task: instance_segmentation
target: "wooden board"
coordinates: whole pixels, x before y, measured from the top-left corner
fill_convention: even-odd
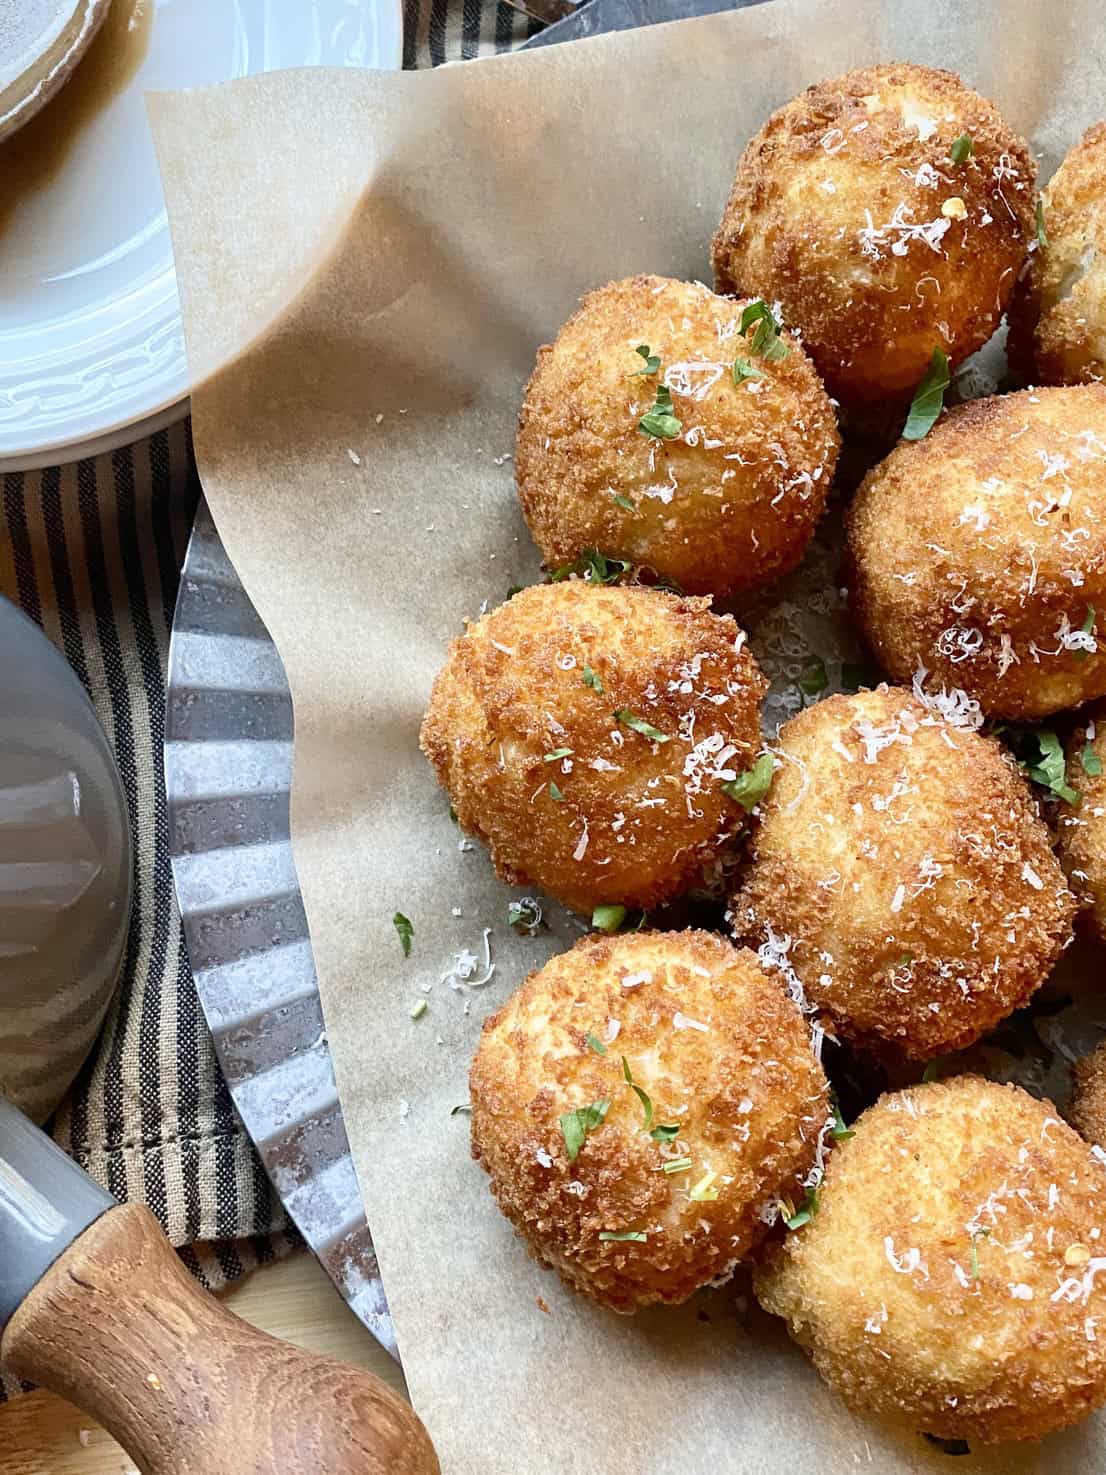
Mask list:
[[[401,1371],[351,1313],[313,1257],[302,1255],[262,1269],[224,1294],[224,1303],[251,1323],[294,1343],[372,1369],[398,1391],[404,1391]],[[135,1475],[135,1465],[109,1436],[71,1405],[41,1391],[0,1407],[0,1475]]]

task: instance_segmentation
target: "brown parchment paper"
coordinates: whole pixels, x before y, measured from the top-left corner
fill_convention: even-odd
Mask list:
[[[297,712],[293,838],[346,1118],[412,1395],[450,1475],[717,1475],[721,1472],[945,1470],[950,1456],[848,1414],[767,1318],[742,1312],[732,1290],[682,1308],[620,1320],[589,1306],[532,1263],[497,1212],[468,1151],[465,1078],[481,1020],[541,960],[579,935],[580,925],[550,907],[551,931],[530,942],[507,927],[508,898],[479,847],[464,851],[415,741],[430,682],[462,620],[538,574],[538,562],[516,507],[510,459],[518,401],[538,344],[550,339],[584,290],[637,270],[709,279],[708,248],[740,149],[771,110],[810,82],[862,63],[903,58],[958,68],[1032,138],[1046,174],[1106,104],[1106,53],[1099,0],[781,0],[759,8],[420,74],[303,70],[150,99],[168,201],[193,379],[194,440],[205,490],[225,543],[285,662]],[[957,1472],[1099,1472],[1106,1446],[1098,1419],[1041,1445],[960,1457]],[[461,948],[482,956],[485,927],[497,971],[482,989],[441,982]],[[390,918],[398,908],[415,924],[413,954],[404,961]],[[424,996],[430,1012],[414,1023],[408,1010]]]

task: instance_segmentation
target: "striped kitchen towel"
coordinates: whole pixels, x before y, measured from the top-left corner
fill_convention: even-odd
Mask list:
[[[134,902],[120,987],[94,1056],[56,1122],[56,1137],[87,1170],[119,1199],[145,1201],[161,1219],[174,1243],[218,1242],[193,1260],[210,1284],[219,1284],[275,1252],[267,1236],[285,1231],[283,1214],[238,1122],[217,1068],[191,980],[172,884],[161,756],[167,650],[180,567],[199,492],[186,421],[111,455],[32,473],[4,475],[0,529],[0,591],[20,604],[62,651],[88,691],[115,752],[128,803],[135,860]]]
[[[199,494],[187,421],[129,447],[63,467],[4,475],[0,538],[0,591],[25,609],[63,653],[85,686],[114,748],[128,802],[135,859],[134,902],[121,984],[98,1047],[54,1124],[57,1138],[87,1171],[119,1198],[148,1203],[197,1276],[215,1289],[298,1242],[230,1101],[193,986],[170,870],[162,754],[167,654],[179,573]],[[520,45],[536,27],[514,8],[478,0],[406,0],[404,66],[423,67],[508,50]]]
[[[512,50],[522,44],[541,27],[520,11],[504,3],[482,3],[477,0],[405,0],[404,49],[403,68],[420,68]]]

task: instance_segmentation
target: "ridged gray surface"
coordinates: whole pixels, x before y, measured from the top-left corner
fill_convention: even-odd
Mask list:
[[[31,618],[0,597],[0,1095],[40,1123],[55,1113],[97,1040],[116,987],[127,947],[133,872],[132,840],[126,795],[113,752],[88,695],[67,659]]]
[[[233,1100],[289,1213],[349,1305],[375,1337],[395,1356],[395,1339],[350,1153],[326,1038],[308,930],[288,834],[293,727],[291,699],[280,657],[227,558],[205,504],[201,502],[182,573],[169,656],[165,765],[171,852],[178,899],[198,993]]]

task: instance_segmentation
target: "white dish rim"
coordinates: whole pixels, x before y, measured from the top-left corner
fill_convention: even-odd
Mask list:
[[[56,465],[67,464],[110,452],[145,438],[187,417],[191,410],[186,369],[178,388],[168,397],[93,432],[83,431],[72,437],[33,445],[0,456],[0,474],[31,472]],[[381,11],[391,16],[392,30],[386,39],[388,52],[381,69],[400,70],[403,58],[403,0],[379,0]]]

